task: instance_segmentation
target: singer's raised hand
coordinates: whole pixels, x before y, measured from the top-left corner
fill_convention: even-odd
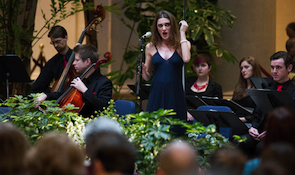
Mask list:
[[[188,25],[186,21],[182,20],[178,23],[181,25],[180,28],[180,32],[186,32],[186,31],[188,27]]]

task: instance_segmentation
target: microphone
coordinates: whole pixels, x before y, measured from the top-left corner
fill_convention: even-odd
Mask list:
[[[146,38],[150,38],[152,35],[153,34],[149,31],[147,32],[142,36],[141,37],[139,40],[145,39]]]

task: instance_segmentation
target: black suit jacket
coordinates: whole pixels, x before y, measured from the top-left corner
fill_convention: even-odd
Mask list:
[[[79,113],[84,116],[87,117],[94,114],[94,111],[102,111],[103,107],[107,107],[109,102],[112,97],[112,83],[109,79],[102,75],[101,75],[99,70],[97,70],[86,79],[83,79],[84,84],[87,86],[88,90],[84,93],[82,94],[82,98],[85,103],[84,107],[82,109]],[[60,95],[61,97],[62,93],[55,92],[53,93],[49,93],[47,94],[47,98],[48,100],[52,100],[57,99]]]

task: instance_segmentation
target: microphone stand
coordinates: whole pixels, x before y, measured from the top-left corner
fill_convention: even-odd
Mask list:
[[[146,37],[142,37],[142,38],[138,40],[141,41],[141,48],[140,46],[141,55],[139,60],[138,73],[139,76],[138,77],[136,92],[137,98],[137,100],[139,96],[139,105],[141,112],[142,110],[142,100],[140,95],[141,93],[140,94],[141,90],[141,84],[142,70],[142,66],[143,54],[145,43],[145,41]]]

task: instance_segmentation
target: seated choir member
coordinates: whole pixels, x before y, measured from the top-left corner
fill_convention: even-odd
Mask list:
[[[238,83],[235,88],[234,91],[232,100],[236,102],[242,106],[247,108],[251,108],[255,109],[256,105],[249,95],[246,91],[246,89],[250,89],[254,88],[254,86],[250,80],[250,77],[261,77],[261,74],[259,66],[254,57],[250,56],[249,57],[245,57],[241,59],[240,64],[240,74],[239,78]],[[251,116],[245,116],[245,114],[237,114],[243,122],[251,122]]]
[[[212,67],[212,60],[209,55],[203,54],[199,54],[195,59],[193,64],[197,75],[197,79],[196,77],[187,78],[186,83],[186,95],[189,96],[198,96],[217,97],[220,99],[224,98],[223,97],[222,91],[222,87],[217,83],[210,79],[209,74]],[[188,112],[187,111],[188,120],[192,122],[193,118],[192,115]]]
[[[279,51],[271,56],[270,59],[271,73],[273,78],[275,82],[274,83],[270,88],[270,90],[285,91],[290,94],[293,99],[295,99],[295,86],[289,78],[288,75],[291,71],[293,67],[292,57],[286,52],[282,51]],[[265,116],[259,108],[256,108],[253,119],[252,123],[252,127],[249,129],[248,134],[245,135],[247,138],[246,142],[239,144],[239,146],[247,155],[252,156],[256,156],[260,153],[262,145],[260,141],[264,139],[265,135],[267,134],[264,127],[265,123]]]

